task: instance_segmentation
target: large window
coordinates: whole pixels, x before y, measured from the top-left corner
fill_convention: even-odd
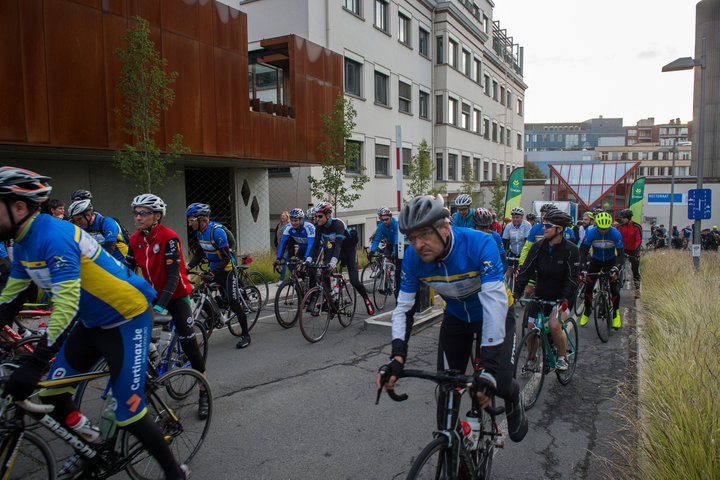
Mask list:
[[[398,14],[398,39],[400,42],[409,46],[410,44],[410,29],[411,23],[409,18],[402,14]]]
[[[403,177],[408,178],[410,175],[409,169],[409,165],[411,161],[411,148],[402,148],[402,173]]]
[[[362,96],[361,86],[362,70],[362,65],[346,57],[344,61],[345,67],[345,92],[357,96]]]
[[[275,115],[286,115],[283,111],[287,111],[287,107],[283,110],[283,106],[287,105],[286,88],[286,76],[284,70],[272,65],[260,63],[250,64],[249,73],[249,94],[250,104],[254,110]]]
[[[477,133],[481,133],[481,111],[477,109],[473,109],[473,131]]]
[[[436,179],[440,181],[444,180],[444,174],[443,156],[442,152],[438,152],[440,153],[436,153]]]
[[[457,155],[455,154],[449,154],[448,157],[448,180],[456,180],[457,170]]]
[[[461,118],[461,122],[460,127],[469,131],[471,128],[470,114],[471,108],[469,104],[463,103],[462,106]]]
[[[360,141],[346,140],[346,149],[352,150],[354,154],[348,162],[346,169],[346,173],[355,173],[359,174],[361,172],[362,162],[362,147],[363,143]]]
[[[436,95],[436,101],[435,120],[437,124],[442,124],[443,122],[443,111],[444,113],[443,104],[443,95]]]
[[[453,40],[449,38],[448,45],[448,63],[453,67],[457,68],[458,64],[458,57],[457,59],[458,51],[458,43]]]
[[[419,106],[418,111],[419,117],[427,119],[429,118],[429,93],[420,91],[419,94]]]
[[[463,49],[462,54],[461,69],[466,76],[470,77],[472,72],[472,59],[471,55],[469,51]]]
[[[389,153],[389,146],[376,144],[375,147],[375,171],[376,175],[388,175]]]
[[[411,85],[401,81],[399,81],[398,84],[399,110],[406,113],[411,113],[411,101],[412,89]]]
[[[458,100],[449,97],[448,102],[448,123],[458,126]]]
[[[375,26],[381,30],[388,32],[388,2],[385,0],[375,0]]]
[[[389,77],[386,75],[375,70],[374,76],[375,92],[375,102],[382,105],[388,105],[388,81]]]
[[[361,13],[360,8],[361,0],[343,0],[343,6],[348,10],[354,13],[359,16]]]
[[[419,53],[425,57],[429,57],[429,32],[423,29],[424,28],[419,28],[418,35],[418,43]]]

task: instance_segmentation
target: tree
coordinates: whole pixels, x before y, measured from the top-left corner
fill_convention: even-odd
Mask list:
[[[312,196],[329,202],[336,213],[338,206],[350,209],[359,198],[364,186],[370,179],[364,174],[365,168],[360,164],[359,149],[357,145],[348,141],[355,126],[355,118],[357,114],[351,100],[345,98],[340,92],[330,115],[321,115],[323,125],[322,132],[330,138],[318,146],[322,160],[322,173],[319,179],[308,176]],[[345,179],[347,172],[353,172],[351,185],[347,185]]]
[[[500,219],[504,214],[504,208],[506,192],[506,188],[502,181],[499,175],[495,179],[494,184],[490,189],[492,197],[491,196],[490,206],[493,212],[495,212]]]
[[[545,174],[541,171],[537,165],[531,161],[525,160],[524,163],[524,178],[529,179],[543,179],[547,178]]]
[[[469,160],[467,160],[463,166],[463,181],[458,190],[458,194],[467,194],[471,196],[473,201],[473,206],[477,207],[484,203],[484,192],[481,192],[480,187],[480,181],[476,180]]]
[[[124,149],[115,153],[114,164],[126,178],[133,180],[136,186],[150,193],[154,187],[163,185],[167,179],[167,167],[182,154],[189,153],[190,149],[182,145],[182,135],[176,133],[167,145],[167,153],[162,153],[155,143],[154,136],[159,128],[161,112],[168,110],[174,101],[175,95],[170,86],[178,76],[177,72],[166,72],[167,60],[162,58],[149,37],[150,33],[149,22],[139,16],[135,16],[131,27],[127,29],[123,38],[128,44],[127,50],[117,49],[113,52],[123,63],[118,88],[125,100],[121,108],[114,111],[121,117],[125,126],[121,126],[122,131],[133,137],[133,145],[124,144]]]
[[[418,153],[412,157],[408,165],[408,170],[410,178],[407,194],[404,200],[406,203],[411,199],[415,197],[428,194],[431,190],[432,176],[434,168],[430,155],[430,148],[424,138],[418,148]]]

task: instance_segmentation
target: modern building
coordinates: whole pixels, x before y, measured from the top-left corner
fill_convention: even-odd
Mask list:
[[[625,145],[630,146],[639,143],[653,143],[665,146],[670,146],[688,142],[691,137],[691,124],[682,124],[679,118],[670,120],[667,124],[655,124],[653,116],[649,118],[640,120],[633,126],[628,126],[624,127],[626,131],[626,140]]]
[[[601,117],[591,119],[581,122],[559,123],[525,123],[525,152],[546,151],[581,150],[591,150],[599,145],[624,145],[625,134],[622,118],[605,118]]]
[[[692,147],[690,143],[686,141],[682,144],[669,146],[658,143],[637,143],[632,145],[620,147],[599,147],[595,149],[594,161],[639,161],[638,176],[672,176],[673,162],[675,166],[675,176],[684,176],[689,175],[690,170]]]
[[[343,56],[344,97],[351,99],[357,114],[351,140],[359,147],[358,164],[371,179],[362,192],[361,198],[351,208],[340,208],[337,214],[363,238],[375,228],[377,207],[383,204],[397,210],[396,152],[400,154],[402,182],[408,188],[407,165],[423,140],[429,144],[436,168],[433,177],[433,188],[445,187],[451,200],[463,182],[463,173],[468,172],[478,181],[505,178],[515,168],[523,165],[524,94],[526,87],[523,78],[523,51],[493,17],[493,3],[489,0],[440,1],[432,0],[347,0],[323,3],[311,0],[259,0],[237,1],[223,0],[246,13],[249,20],[248,35],[251,53],[264,38],[294,34]],[[311,196],[306,177],[320,175],[320,167],[302,167],[270,171],[270,209],[274,215],[296,206],[304,208],[318,199]],[[401,140],[396,140],[396,126],[401,128]],[[360,172],[347,171],[348,179]]]

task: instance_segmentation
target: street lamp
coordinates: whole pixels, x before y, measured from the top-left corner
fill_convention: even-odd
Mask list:
[[[682,57],[662,67],[662,72],[667,72],[693,69],[697,66],[701,67],[700,103],[699,136],[698,155],[697,164],[698,168],[697,177],[697,189],[703,188],[703,168],[704,144],[705,83],[706,55],[706,38],[703,36],[701,46],[701,59],[694,59],[690,57]],[[693,242],[696,246],[701,244],[700,238],[701,220],[696,219],[694,223]],[[692,258],[696,271],[699,267],[699,256]]]
[[[676,160],[678,153],[677,140],[675,137],[673,145],[671,149],[663,148],[659,149],[658,152],[671,152],[672,154],[671,186],[670,208],[669,217],[669,224],[668,229],[669,233],[668,238],[668,248],[672,248],[673,228],[674,193],[675,173]]]

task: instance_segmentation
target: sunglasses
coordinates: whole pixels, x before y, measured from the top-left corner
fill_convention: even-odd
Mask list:
[[[316,214],[316,218],[325,218],[325,215],[323,214]]]
[[[134,211],[133,214],[135,216],[145,217],[146,216],[152,215],[154,212],[150,211]]]
[[[548,229],[557,227],[558,228],[560,227],[557,225],[546,223],[544,223],[543,226],[544,229]]]

